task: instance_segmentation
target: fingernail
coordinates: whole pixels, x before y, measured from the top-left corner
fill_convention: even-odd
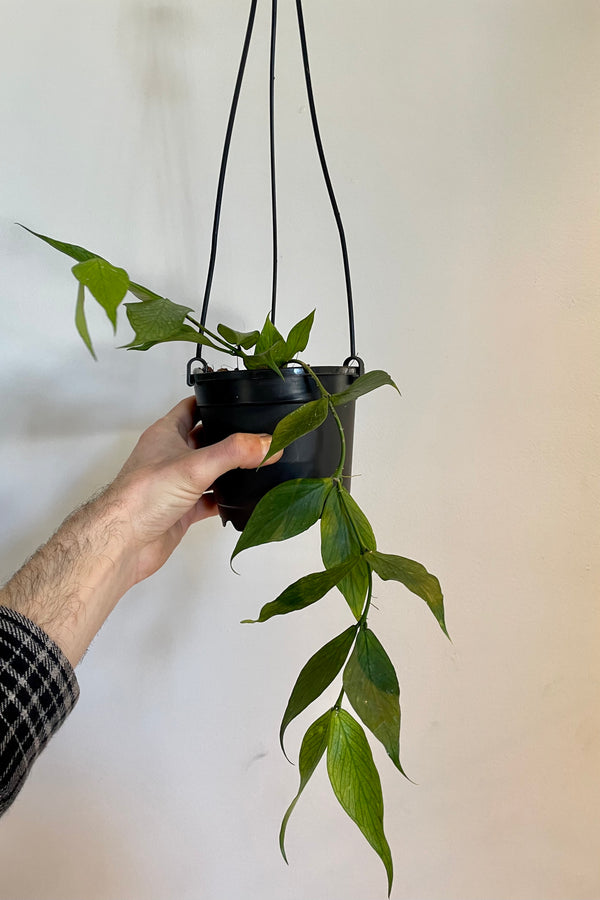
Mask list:
[[[272,440],[272,436],[268,434],[260,434],[259,437],[261,441],[262,451],[266,454],[270,448]]]

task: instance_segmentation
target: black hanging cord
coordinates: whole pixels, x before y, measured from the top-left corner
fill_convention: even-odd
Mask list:
[[[350,360],[356,359],[354,312],[350,270],[347,246],[343,224],[328,169],[319,129],[312,85],[304,20],[301,0],[296,0],[296,5],[305,77],[307,93],[314,135],[323,174],[338,230],[343,260],[348,306],[350,341]]]
[[[350,356],[345,362],[345,366],[356,360],[362,368],[362,361],[356,356],[354,312],[350,270],[347,246],[343,224],[328,169],[319,128],[313,92],[302,4],[301,0],[296,0],[297,13],[307,93],[314,135],[320,162],[328,193],[338,230],[342,253],[347,296],[350,340]],[[205,326],[216,261],[221,210],[223,198],[225,178],[237,109],[253,30],[258,0],[251,0],[251,4],[242,53],[237,75],[227,127],[220,167],[213,223],[210,257],[200,321],[201,325]],[[275,69],[277,14],[277,0],[272,0],[270,56],[270,155],[273,255],[273,266],[271,320],[274,324],[275,318],[277,293],[278,253],[276,177],[275,138]],[[197,359],[202,361],[202,345],[197,344]],[[192,359],[188,365],[188,382],[192,383],[190,365],[196,361]]]
[[[226,171],[233,130],[242,83],[251,40],[258,0],[252,0],[242,53],[235,86],[228,122],[220,168],[213,224],[210,259],[200,322],[203,327],[206,321],[216,259],[220,217]],[[197,346],[197,356],[201,358],[201,345]]]
[[[272,288],[271,321],[275,325],[277,291],[278,263],[277,197],[276,190],[275,120],[275,72],[276,50],[277,8],[277,0],[272,0],[269,84],[269,115],[270,149],[271,202],[272,212],[272,238],[273,242],[272,249],[273,256],[272,263]]]

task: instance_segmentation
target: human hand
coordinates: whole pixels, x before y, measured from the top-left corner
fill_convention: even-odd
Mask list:
[[[0,604],[13,609],[35,622],[58,644],[73,665],[77,664],[97,632],[118,601],[130,587],[152,574],[166,561],[192,524],[216,513],[216,504],[206,492],[219,476],[234,468],[255,468],[261,463],[271,443],[269,435],[235,434],[214,445],[196,448],[198,432],[193,423],[194,398],[187,398],[146,430],[116,478],[102,493],[69,516],[50,540],[33,555],[0,592]],[[269,463],[281,458],[279,453]]]
[[[211,494],[206,493],[219,476],[234,468],[256,469],[270,447],[271,436],[237,433],[216,444],[198,448],[198,439],[202,431],[194,427],[195,400],[192,396],[182,401],[168,413],[145,431],[117,477],[108,490],[106,499],[117,504],[127,516],[130,535],[136,546],[137,570],[134,576],[136,582],[144,579],[161,567],[191,525],[217,513],[217,506]],[[280,452],[267,463],[276,462],[281,456]]]

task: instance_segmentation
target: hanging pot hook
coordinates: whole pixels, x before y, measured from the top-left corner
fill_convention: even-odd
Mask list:
[[[186,373],[186,377],[187,385],[191,387],[194,385],[194,375],[197,370],[192,371],[192,366],[197,363],[202,370],[202,374],[206,374],[208,370],[208,366],[207,362],[197,355],[187,362]]]
[[[365,371],[365,366],[364,362],[361,357],[355,356],[350,356],[344,361],[343,366],[348,368],[353,362],[358,364],[359,376],[364,375]]]

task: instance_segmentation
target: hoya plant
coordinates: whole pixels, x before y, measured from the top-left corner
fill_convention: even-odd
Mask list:
[[[336,467],[323,478],[293,478],[275,486],[259,500],[233,550],[232,561],[242,552],[258,545],[288,540],[319,524],[322,566],[286,587],[276,598],[267,600],[251,623],[265,623],[273,617],[295,613],[318,602],[334,589],[342,593],[348,608],[349,625],[319,648],[303,667],[293,687],[280,724],[279,737],[283,753],[285,732],[292,721],[315,703],[336,680],[339,691],[334,705],[320,709],[304,735],[299,752],[299,788],[283,817],[279,838],[281,852],[286,862],[285,837],[290,816],[323,756],[334,795],[381,859],[386,871],[389,896],[393,878],[393,859],[384,830],[384,811],[381,784],[365,729],[382,744],[393,766],[404,775],[400,757],[400,710],[398,677],[382,642],[369,624],[376,579],[398,582],[425,602],[446,635],[442,590],[437,578],[416,561],[379,549],[372,526],[343,483],[348,443],[339,413],[341,407],[384,385],[397,389],[389,374],[375,369],[359,376],[344,391],[329,393],[312,367],[299,356],[307,347],[314,311],[301,320],[284,339],[268,316],[261,330],[242,332],[221,323],[214,333],[199,323],[190,307],[178,304],[131,280],[127,272],[87,249],[30,232],[76,261],[71,270],[77,282],[76,327],[91,354],[95,355],[85,316],[86,290],[103,309],[116,332],[118,308],[123,304],[135,336],[124,346],[141,352],[166,341],[183,341],[211,348],[235,359],[249,370],[270,369],[282,378],[282,368],[292,361],[314,381],[318,396],[282,418],[274,430],[272,444],[263,462],[320,426],[331,416],[339,432],[339,458]],[[122,304],[129,292],[135,300]]]

